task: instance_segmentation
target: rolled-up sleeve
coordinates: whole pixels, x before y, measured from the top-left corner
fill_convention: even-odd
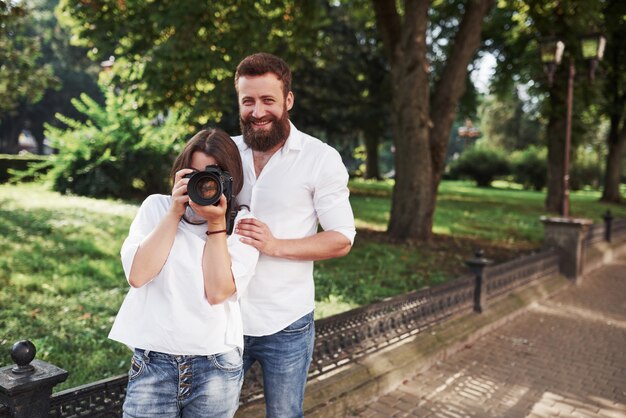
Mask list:
[[[341,233],[353,244],[356,233],[353,211],[350,204],[348,182],[349,176],[338,152],[331,147],[327,147],[326,155],[320,159],[320,169],[317,173],[317,180],[313,197],[315,209],[321,226],[326,231],[335,231]]]

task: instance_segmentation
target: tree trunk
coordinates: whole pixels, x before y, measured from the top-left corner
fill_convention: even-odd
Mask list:
[[[549,117],[547,128],[547,142],[548,148],[547,163],[547,191],[545,203],[545,209],[549,212],[560,213],[563,203],[563,177],[565,149],[566,117],[567,85],[567,65],[561,65],[557,69],[554,79],[554,84],[550,89],[549,104],[550,102]]]
[[[391,67],[392,99],[392,115],[391,119],[396,148],[395,157],[395,165],[396,173],[388,231],[391,236],[398,239],[414,238],[420,240],[429,240],[431,232],[425,221],[434,206],[429,201],[432,171],[428,138],[429,112],[429,91],[428,78],[429,64],[427,60],[426,34],[429,2],[424,0],[406,2],[403,28],[394,0],[382,1],[375,0],[374,5],[378,26]]]
[[[454,40],[454,45],[433,95],[431,111],[432,125],[430,131],[430,142],[433,161],[433,201],[435,200],[438,187],[444,171],[448,144],[459,101],[465,92],[467,79],[467,67],[480,45],[483,20],[493,6],[495,0],[470,0],[466,6],[466,11]]]
[[[5,116],[0,122],[0,153],[15,154],[18,152],[19,140],[19,135],[24,127],[25,123],[24,110],[21,105],[16,111],[16,112]]]
[[[620,188],[621,179],[623,168],[623,163],[626,146],[626,120],[622,125],[621,130],[619,126],[621,117],[614,115],[611,119],[609,134],[607,138],[608,150],[603,194],[601,200],[607,202],[613,202],[618,203],[621,201]]]
[[[479,45],[483,18],[493,5],[494,0],[469,0],[445,68],[433,94],[433,108],[430,107],[431,93],[429,83],[429,63],[427,57],[426,34],[428,23],[429,0],[405,0],[403,20],[398,13],[395,0],[373,0],[376,20],[391,67],[392,83],[392,124],[396,149],[395,156],[396,174],[388,232],[393,238],[427,241],[431,238],[437,190],[444,169],[446,149],[457,104],[464,90],[468,64]]]
[[[378,162],[379,162],[378,147],[381,134],[377,129],[368,129],[363,133],[366,151],[366,166],[365,179],[381,179]]]
[[[609,70],[606,76],[605,93],[608,104],[605,108],[610,121],[609,132],[607,138],[608,153],[606,159],[606,168],[603,191],[601,201],[617,203],[621,201],[620,190],[620,185],[626,148],[626,85],[626,77],[624,77],[625,59],[624,48],[626,44],[624,40],[626,33],[626,27],[622,20],[626,8],[622,0],[608,1],[604,14],[608,29],[608,36],[610,41],[606,53],[606,63]]]

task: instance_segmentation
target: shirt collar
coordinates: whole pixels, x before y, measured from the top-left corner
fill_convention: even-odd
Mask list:
[[[301,134],[293,124],[290,120],[289,122],[290,126],[290,133],[285,143],[280,151],[285,153],[291,150],[300,150],[302,147],[302,141]]]

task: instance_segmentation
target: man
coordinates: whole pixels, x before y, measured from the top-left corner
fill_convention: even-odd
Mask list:
[[[255,275],[241,301],[244,326],[244,371],[248,370],[256,360],[262,365],[267,417],[301,417],[305,385],[313,351],[314,333],[313,311],[314,301],[313,261],[343,256],[349,253],[355,235],[354,218],[349,201],[348,174],[337,151],[319,140],[301,132],[290,122],[288,113],[295,103],[291,88],[291,71],[283,60],[270,54],[258,53],[247,57],[238,65],[235,80],[239,106],[242,136],[234,138],[241,152],[244,169],[244,186],[238,197],[239,204],[249,205],[257,219],[243,220],[237,225],[237,232],[243,236],[242,241],[257,248],[261,252]],[[318,222],[324,230],[318,233]]]

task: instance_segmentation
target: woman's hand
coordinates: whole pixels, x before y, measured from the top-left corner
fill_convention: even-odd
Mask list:
[[[189,205],[197,215],[207,220],[208,225],[207,226],[208,231],[212,231],[226,229],[226,221],[227,201],[226,197],[222,194],[217,206],[213,205],[202,206],[197,204],[191,200],[189,200]]]
[[[195,171],[191,169],[185,168],[176,172],[174,185],[172,189],[171,198],[172,203],[170,207],[170,212],[174,213],[179,219],[185,214],[186,206],[190,201],[189,197],[187,194],[187,185],[190,179],[182,177]]]

